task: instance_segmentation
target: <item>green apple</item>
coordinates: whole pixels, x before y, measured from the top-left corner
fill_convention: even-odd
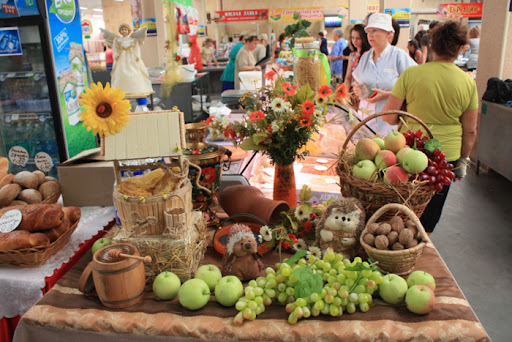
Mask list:
[[[181,305],[186,308],[190,310],[198,310],[206,305],[210,298],[210,290],[207,283],[200,279],[195,278],[187,281],[181,286],[178,292],[178,298]]]
[[[397,153],[398,151],[406,146],[406,140],[402,133],[398,132],[394,132],[389,134],[384,138],[385,149],[392,151],[393,153]]]
[[[426,314],[433,310],[435,303],[435,295],[433,291],[427,286],[423,285],[414,285],[409,288],[406,294],[405,300],[407,309],[412,312],[418,314]]]
[[[404,169],[408,172],[412,174],[417,174],[423,171],[427,168],[428,164],[428,157],[422,152],[418,150],[412,150],[405,155],[403,159],[402,165]]]
[[[409,287],[411,287],[415,285],[424,285],[428,287],[432,290],[434,291],[436,287],[436,285],[435,278],[430,274],[424,271],[418,270],[413,272],[412,272],[407,279],[407,283]]]
[[[375,160],[375,165],[379,168],[377,169],[382,170],[397,164],[397,159],[395,155],[392,151],[386,150],[382,150],[376,155]]]
[[[112,242],[110,239],[106,238],[100,238],[94,243],[91,249],[91,251],[93,255],[100,249],[113,243]]]
[[[405,147],[399,150],[396,154],[397,160],[400,165],[402,165],[403,159],[408,152],[412,151],[412,149],[408,146]]]
[[[156,276],[153,283],[153,292],[158,299],[165,300],[171,300],[177,295],[181,285],[181,282],[178,276],[172,272],[165,271]]]
[[[203,265],[198,268],[195,274],[195,278],[201,279],[205,281],[209,287],[210,291],[214,290],[218,280],[222,278],[222,274],[220,270],[217,266],[210,264],[206,265]]]
[[[371,140],[375,141],[378,144],[381,150],[384,150],[385,148],[384,140],[382,138],[376,137]]]
[[[379,285],[379,294],[384,301],[391,304],[397,304],[401,303],[404,299],[408,289],[407,282],[401,277],[395,274],[388,274],[383,277],[382,284]]]
[[[227,306],[231,306],[235,305],[238,300],[243,294],[243,285],[239,278],[233,275],[229,275],[221,278],[217,283],[215,287],[215,297],[217,301],[222,305]]]
[[[361,179],[368,180],[370,180],[376,177],[376,173],[377,169],[376,165],[371,161],[369,160],[363,160],[359,162],[354,166],[353,171],[354,177]]]
[[[376,155],[380,150],[379,146],[376,142],[371,139],[367,138],[363,138],[358,141],[356,145],[355,151],[355,155],[358,159],[359,160],[369,160],[373,161]]]

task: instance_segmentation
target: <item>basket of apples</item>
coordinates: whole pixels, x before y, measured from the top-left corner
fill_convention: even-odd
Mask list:
[[[436,191],[441,191],[444,185],[449,185],[456,175],[450,170],[454,167],[447,163],[441,150],[439,141],[433,138],[431,131],[420,119],[406,112],[398,111],[388,111],[369,116],[358,124],[349,134],[339,155],[337,172],[340,177],[341,192],[343,196],[358,198],[362,203],[369,217],[383,206],[389,203],[399,203],[407,206],[420,218],[427,205]],[[357,143],[354,153],[347,153],[348,143],[355,133],[369,121],[381,116],[395,114],[408,117],[418,122],[424,129],[426,136],[421,130],[417,132],[408,131],[404,134],[397,132],[390,133],[383,140],[379,137],[360,139]],[[384,219],[389,219],[397,213],[391,211],[384,214]]]

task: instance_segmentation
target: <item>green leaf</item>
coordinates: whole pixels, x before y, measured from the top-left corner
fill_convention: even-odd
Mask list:
[[[267,135],[266,133],[255,133],[252,137],[253,143],[257,145],[259,145],[259,142],[266,139]]]
[[[309,296],[313,293],[321,293],[323,286],[323,277],[317,274],[314,274],[308,266],[304,266],[294,270],[292,273],[298,280],[294,286],[294,293],[295,299],[300,298],[305,298]]]
[[[296,20],[300,19],[300,14],[298,12],[294,12],[293,15],[293,19]]]
[[[435,149],[441,149],[442,145],[439,140],[434,138],[435,139],[430,139],[426,141],[425,140],[424,147],[425,149],[433,153]]]
[[[298,100],[299,104],[301,104],[308,100],[311,100],[315,95],[313,91],[311,89],[309,85],[309,83],[307,83],[299,89],[296,95],[296,96]]]
[[[313,197],[311,189],[307,185],[303,185],[300,192],[299,197],[301,201],[306,202],[310,200]]]
[[[285,263],[291,266],[297,262],[300,258],[304,257],[307,253],[305,250],[300,250],[296,252],[292,257],[285,261]]]
[[[282,212],[280,213],[283,218],[286,222],[287,223],[289,222],[290,225],[293,230],[297,230],[298,226],[297,227],[297,222],[296,222],[290,217],[288,213],[284,212]],[[285,224],[285,222],[282,223]]]
[[[241,148],[245,150],[253,150],[257,151],[261,150],[265,150],[266,148],[263,146],[255,144],[251,138],[247,139],[241,144],[240,145]]]

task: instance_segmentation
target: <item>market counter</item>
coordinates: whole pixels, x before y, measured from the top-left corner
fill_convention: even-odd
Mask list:
[[[224,72],[226,65],[221,65],[219,66],[205,67],[200,71],[203,72],[208,72],[209,74],[209,88],[212,95],[220,95],[222,92],[222,84],[221,77],[223,72]]]
[[[173,341],[187,338],[217,340],[238,339],[284,341],[324,341],[356,340],[361,341],[377,340],[388,341],[412,340],[445,341],[459,340],[491,341],[456,282],[435,248],[427,246],[416,267],[432,274],[436,279],[436,305],[433,311],[423,316],[412,314],[403,306],[392,306],[377,300],[368,313],[343,314],[341,318],[326,316],[304,319],[293,325],[289,324],[284,306],[272,305],[253,321],[246,321],[241,327],[233,325],[233,318],[237,312],[235,308],[226,308],[216,303],[213,296],[205,308],[195,311],[190,311],[182,307],[176,298],[171,301],[157,301],[151,293],[147,292],[143,301],[127,309],[109,309],[102,306],[97,298],[84,297],[77,289],[78,280],[83,270],[92,257],[88,253],[33,307],[22,317],[15,334],[14,342],[37,341],[120,341],[160,341],[174,335]],[[209,248],[202,264],[220,264],[221,257]],[[277,252],[271,252],[263,256],[265,265],[272,265],[279,260]]]

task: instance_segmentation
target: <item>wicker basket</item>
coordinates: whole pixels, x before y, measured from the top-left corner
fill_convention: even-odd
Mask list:
[[[58,199],[60,198],[61,194],[60,192],[56,192],[41,202],[41,203],[46,204],[53,204],[57,203]]]
[[[340,152],[337,172],[340,177],[341,192],[343,196],[358,198],[364,206],[367,219],[381,207],[389,203],[397,203],[404,204],[408,207],[420,218],[435,192],[426,182],[422,183],[417,182],[394,186],[381,183],[377,183],[368,181],[354,177],[351,170],[353,158],[345,154],[348,145],[350,140],[355,133],[369,121],[384,115],[396,114],[414,119],[424,128],[428,135],[432,138],[433,136],[430,130],[421,120],[406,112],[400,111],[388,111],[369,116],[359,123],[348,135]],[[389,214],[385,214],[384,219],[390,219],[393,215]],[[401,217],[405,217],[403,213]]]
[[[167,236],[176,240],[186,238],[188,227],[191,221],[191,211],[187,212],[184,210],[185,204],[183,198],[177,195],[172,195],[172,198],[176,198],[182,202],[182,207],[176,208],[166,209],[164,213],[165,219],[165,223],[166,227],[164,233]]]
[[[12,266],[22,268],[36,267],[42,265],[52,256],[64,247],[68,242],[72,234],[78,225],[79,221],[75,222],[69,229],[56,240],[47,246],[29,248],[14,250],[0,251],[0,265]]]
[[[411,273],[414,267],[416,262],[421,255],[425,246],[431,242],[420,221],[416,215],[406,206],[396,203],[392,203],[383,206],[372,215],[361,235],[360,242],[371,260],[378,261],[377,267],[384,273],[394,273],[400,275],[405,275]],[[408,219],[412,220],[418,229],[418,233],[421,238],[419,244],[411,248],[397,251],[393,250],[381,250],[369,245],[364,241],[364,237],[368,232],[367,227],[371,224],[376,222],[389,221],[383,218],[385,213],[390,212],[392,216],[398,211],[404,213]]]

